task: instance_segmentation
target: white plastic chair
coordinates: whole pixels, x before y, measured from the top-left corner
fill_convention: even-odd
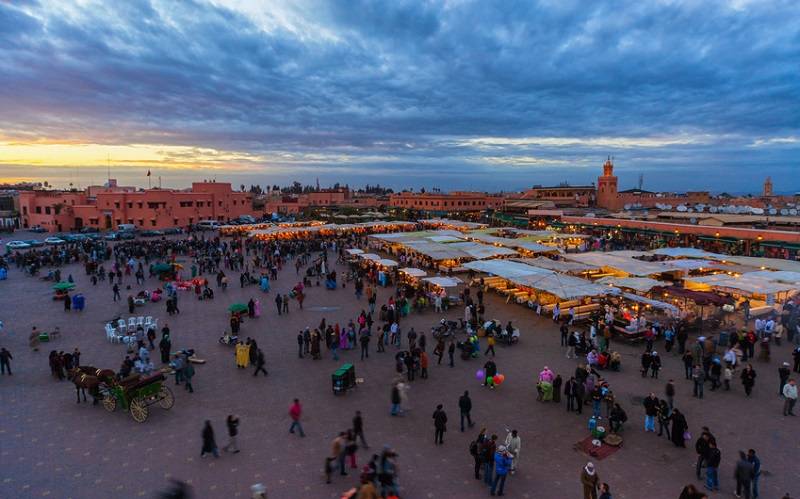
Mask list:
[[[146,316],[144,322],[145,325],[149,325],[152,324],[153,319],[152,316]]]
[[[127,324],[127,328],[129,332],[135,331],[136,327],[136,318],[134,317],[130,317]]]
[[[152,321],[152,328],[156,330],[157,332],[158,328],[158,318],[154,318]]]
[[[139,326],[143,326],[144,324],[144,317],[142,316],[138,316],[136,320],[136,325]]]
[[[124,319],[119,319],[118,322],[118,329],[121,331],[126,329],[126,323]]]

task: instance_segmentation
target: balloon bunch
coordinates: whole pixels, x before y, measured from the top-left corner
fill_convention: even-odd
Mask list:
[[[485,371],[483,369],[479,369],[476,373],[476,378],[480,381],[485,381],[486,386],[493,386],[502,384],[506,377],[502,374],[497,374],[493,376],[486,377]]]

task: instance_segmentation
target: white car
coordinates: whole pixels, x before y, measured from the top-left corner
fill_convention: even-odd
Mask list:
[[[63,244],[66,242],[62,239],[57,237],[49,237],[44,240],[45,244],[56,245]]]
[[[16,241],[11,241],[5,245],[9,249],[23,249],[30,248],[30,244],[23,242],[25,241],[14,240]]]

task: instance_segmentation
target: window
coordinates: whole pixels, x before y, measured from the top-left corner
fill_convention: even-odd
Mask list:
[[[28,213],[28,208],[27,206],[23,206],[23,215],[27,215]]]
[[[193,202],[191,201],[181,201],[179,204],[180,207],[191,207],[193,206]],[[198,207],[202,205],[200,204],[202,203],[198,202]]]
[[[139,219],[138,222],[139,226],[143,226],[144,224],[144,219]]]
[[[120,202],[115,202],[114,204],[116,209],[120,209]]]
[[[155,219],[151,219],[150,222],[152,227],[156,226],[156,221]]]
[[[116,219],[115,221],[116,225],[120,225],[122,222],[122,220],[120,219]]]
[[[160,204],[161,203],[155,202],[148,202],[148,208],[151,209],[158,209]],[[139,204],[141,205],[141,203]],[[141,208],[141,206],[139,207]]]
[[[127,223],[132,224],[134,223],[134,220],[133,219],[129,219],[128,218]]]
[[[192,217],[190,217],[189,220],[189,224],[192,224],[194,222],[194,218]]]
[[[90,218],[90,220],[89,220],[91,225],[98,225],[99,221],[99,219],[94,218]]]
[[[138,203],[138,208],[141,209],[143,208],[143,203],[141,202]],[[149,205],[155,204],[156,206],[154,207],[157,207],[157,203],[148,203],[148,207],[151,208],[153,207]]]
[[[51,214],[51,207],[47,206],[49,207],[45,207],[45,214]]]
[[[179,220],[176,218],[174,218],[173,221],[173,225],[177,226],[178,224],[179,226]]]
[[[131,209],[133,208],[133,204],[132,202],[128,202],[127,205],[128,208]]]
[[[219,208],[220,207],[222,207],[222,203],[220,200],[218,203]]]

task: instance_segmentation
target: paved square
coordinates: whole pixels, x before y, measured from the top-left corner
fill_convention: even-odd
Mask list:
[[[137,314],[152,315],[171,328],[174,349],[192,347],[208,364],[197,366],[193,394],[175,388],[176,403],[170,411],[152,406],[149,420],[140,425],[119,410],[113,414],[89,403],[76,404],[73,384],[50,377],[47,357],[49,350],[82,349],[82,364],[118,369],[125,347],[105,341],[104,321],[129,314],[124,300],[114,304],[108,282],[92,286],[80,265],[62,268],[63,275],[72,274],[88,305],[83,312],[64,312],[62,302],[51,300],[50,283],[26,276],[12,266],[8,280],[0,282],[0,318],[5,324],[0,343],[13,353],[13,377],[0,376],[0,497],[118,498],[155,496],[173,478],[190,481],[196,497],[249,497],[250,484],[264,482],[271,498],[333,498],[357,483],[357,472],[326,485],[321,468],[335,434],[349,427],[355,409],[363,411],[369,449],[358,449],[358,467],[385,444],[397,449],[402,498],[488,497],[488,490],[472,477],[472,460],[467,448],[477,432],[459,433],[457,399],[466,388],[471,392],[476,423],[504,438],[506,428],[518,428],[522,439],[520,470],[506,482],[508,496],[550,499],[581,497],[579,474],[588,457],[572,449],[587,433],[588,410],[582,417],[566,413],[564,404],[536,402],[535,378],[544,365],[569,378],[577,362],[565,358],[553,323],[494,295],[487,295],[487,316],[515,322],[523,333],[519,346],[497,346],[497,365],[507,380],[495,390],[483,389],[474,377],[484,358],[462,362],[457,356],[455,369],[436,365],[432,358],[429,379],[413,381],[405,418],[390,417],[390,382],[395,376],[393,346],[385,353],[375,353],[373,340],[369,360],[359,361],[358,350],[340,351],[340,362],[333,361],[323,345],[323,360],[298,359],[296,337],[299,329],[326,321],[345,323],[367,306],[365,298],[357,302],[351,286],[333,291],[320,287],[309,288],[303,312],[292,301],[289,315],[277,316],[273,302],[275,290],[286,292],[297,282],[293,266],[283,269],[267,295],[254,286],[241,289],[233,271],[228,292],[217,291],[214,301],[197,301],[190,293],[180,292],[180,315],[168,317],[163,302],[137,308]],[[679,358],[666,354],[660,380],[639,377],[638,347],[618,346],[624,357],[622,373],[604,373],[629,416],[622,450],[596,464],[601,481],[610,483],[615,498],[677,498],[683,485],[694,481],[694,449],[676,449],[669,441],[643,432],[643,409],[632,402],[652,391],[661,396],[667,378],[677,380],[676,406],[684,411],[693,435],[708,425],[717,437],[723,458],[720,473],[722,492],[711,497],[732,496],[736,450],[757,448],[762,461],[761,498],[777,498],[787,491],[797,494],[798,420],[781,416],[777,371],[779,361],[790,360],[790,345],[774,348],[772,364],[755,363],[758,376],[752,398],[746,400],[739,381],[730,392],[707,392],[702,402],[692,398]],[[244,322],[240,336],[255,338],[266,354],[269,377],[256,377],[235,367],[233,348],[219,345],[218,338],[228,325],[228,305],[254,297],[263,301],[262,317]],[[240,416],[240,454],[200,459],[201,430],[204,419],[212,420],[220,447],[226,443],[225,417],[232,412]],[[331,394],[331,373],[343,362],[353,362],[362,384],[342,397]],[[26,338],[33,325],[47,331],[59,325],[63,337],[31,353]],[[288,433],[288,406],[295,396],[303,402],[306,439]],[[432,413],[438,403],[442,403],[450,418],[443,446],[434,446]],[[425,332],[442,317],[430,311],[408,317],[401,326]],[[392,289],[380,289],[378,305],[387,301]],[[159,284],[150,277],[143,288],[154,289]],[[451,310],[448,317],[456,319],[462,311]],[[125,278],[137,290],[133,277]]]

